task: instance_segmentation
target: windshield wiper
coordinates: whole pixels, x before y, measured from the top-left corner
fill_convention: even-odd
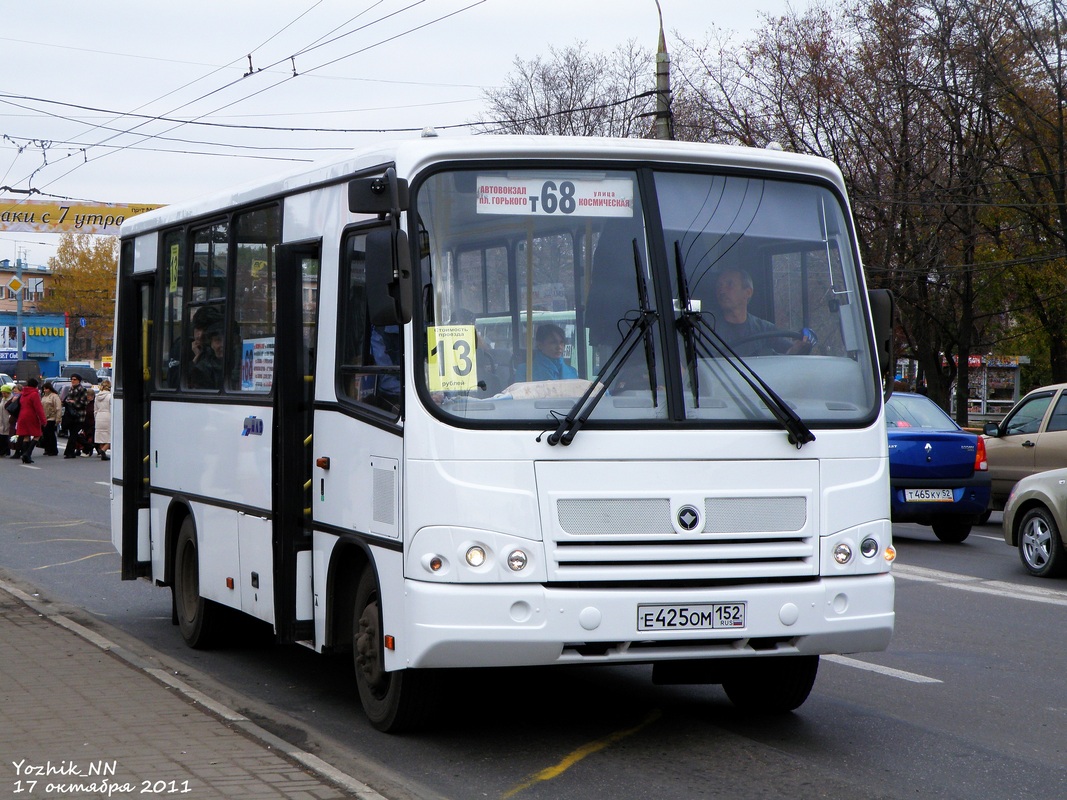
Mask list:
[[[655,356],[652,340],[652,326],[658,318],[658,313],[650,309],[646,277],[642,269],[637,239],[632,240],[639,305],[638,316],[632,320],[622,340],[601,366],[597,381],[593,382],[559,423],[556,430],[547,437],[548,444],[553,446],[557,444],[569,445],[580,428],[584,425],[635,349],[640,340],[644,339],[646,359],[650,388],[654,406],[658,404],[656,388]]]
[[[698,351],[708,358],[714,358],[711,348],[745,381],[787,432],[789,442],[799,448],[817,438],[803,420],[759,375],[742,357],[738,355],[704,319],[700,311],[693,307],[678,241],[674,242],[680,306],[680,313],[676,320],[676,326],[683,337],[689,373],[694,395],[694,404],[699,408],[698,364],[697,359]]]

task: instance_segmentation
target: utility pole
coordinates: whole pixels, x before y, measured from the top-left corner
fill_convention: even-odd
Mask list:
[[[20,362],[24,357],[22,317],[23,309],[23,297],[24,293],[23,288],[22,273],[23,261],[19,253],[16,251],[16,279],[19,285],[19,289],[16,293],[16,336],[17,358]]]
[[[671,97],[670,82],[670,60],[667,51],[663,26],[663,18],[659,0],[655,0],[659,17],[659,39],[656,57],[656,138],[667,140],[673,139],[670,108]]]

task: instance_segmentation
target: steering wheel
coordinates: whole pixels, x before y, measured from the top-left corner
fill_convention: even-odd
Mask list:
[[[783,330],[776,330],[772,331],[765,331],[747,336],[730,343],[731,347],[737,348],[737,347],[751,342],[769,339],[787,338],[790,339],[801,340],[805,338],[805,334],[799,331]]]

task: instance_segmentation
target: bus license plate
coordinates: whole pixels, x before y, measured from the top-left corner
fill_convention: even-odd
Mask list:
[[[638,631],[681,630],[736,629],[745,628],[746,602],[719,603],[684,605],[638,605]]]
[[[905,498],[906,502],[953,502],[953,489],[905,489]]]

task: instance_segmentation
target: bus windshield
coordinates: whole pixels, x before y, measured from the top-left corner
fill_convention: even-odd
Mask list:
[[[414,189],[421,258],[421,340],[425,396],[446,415],[493,424],[520,422],[554,423],[591,388],[604,395],[589,413],[589,425],[664,421],[711,425],[780,425],[784,415],[799,417],[804,426],[862,424],[875,414],[878,396],[858,267],[841,199],[823,184],[732,173],[656,170],[464,169],[435,172]]]

